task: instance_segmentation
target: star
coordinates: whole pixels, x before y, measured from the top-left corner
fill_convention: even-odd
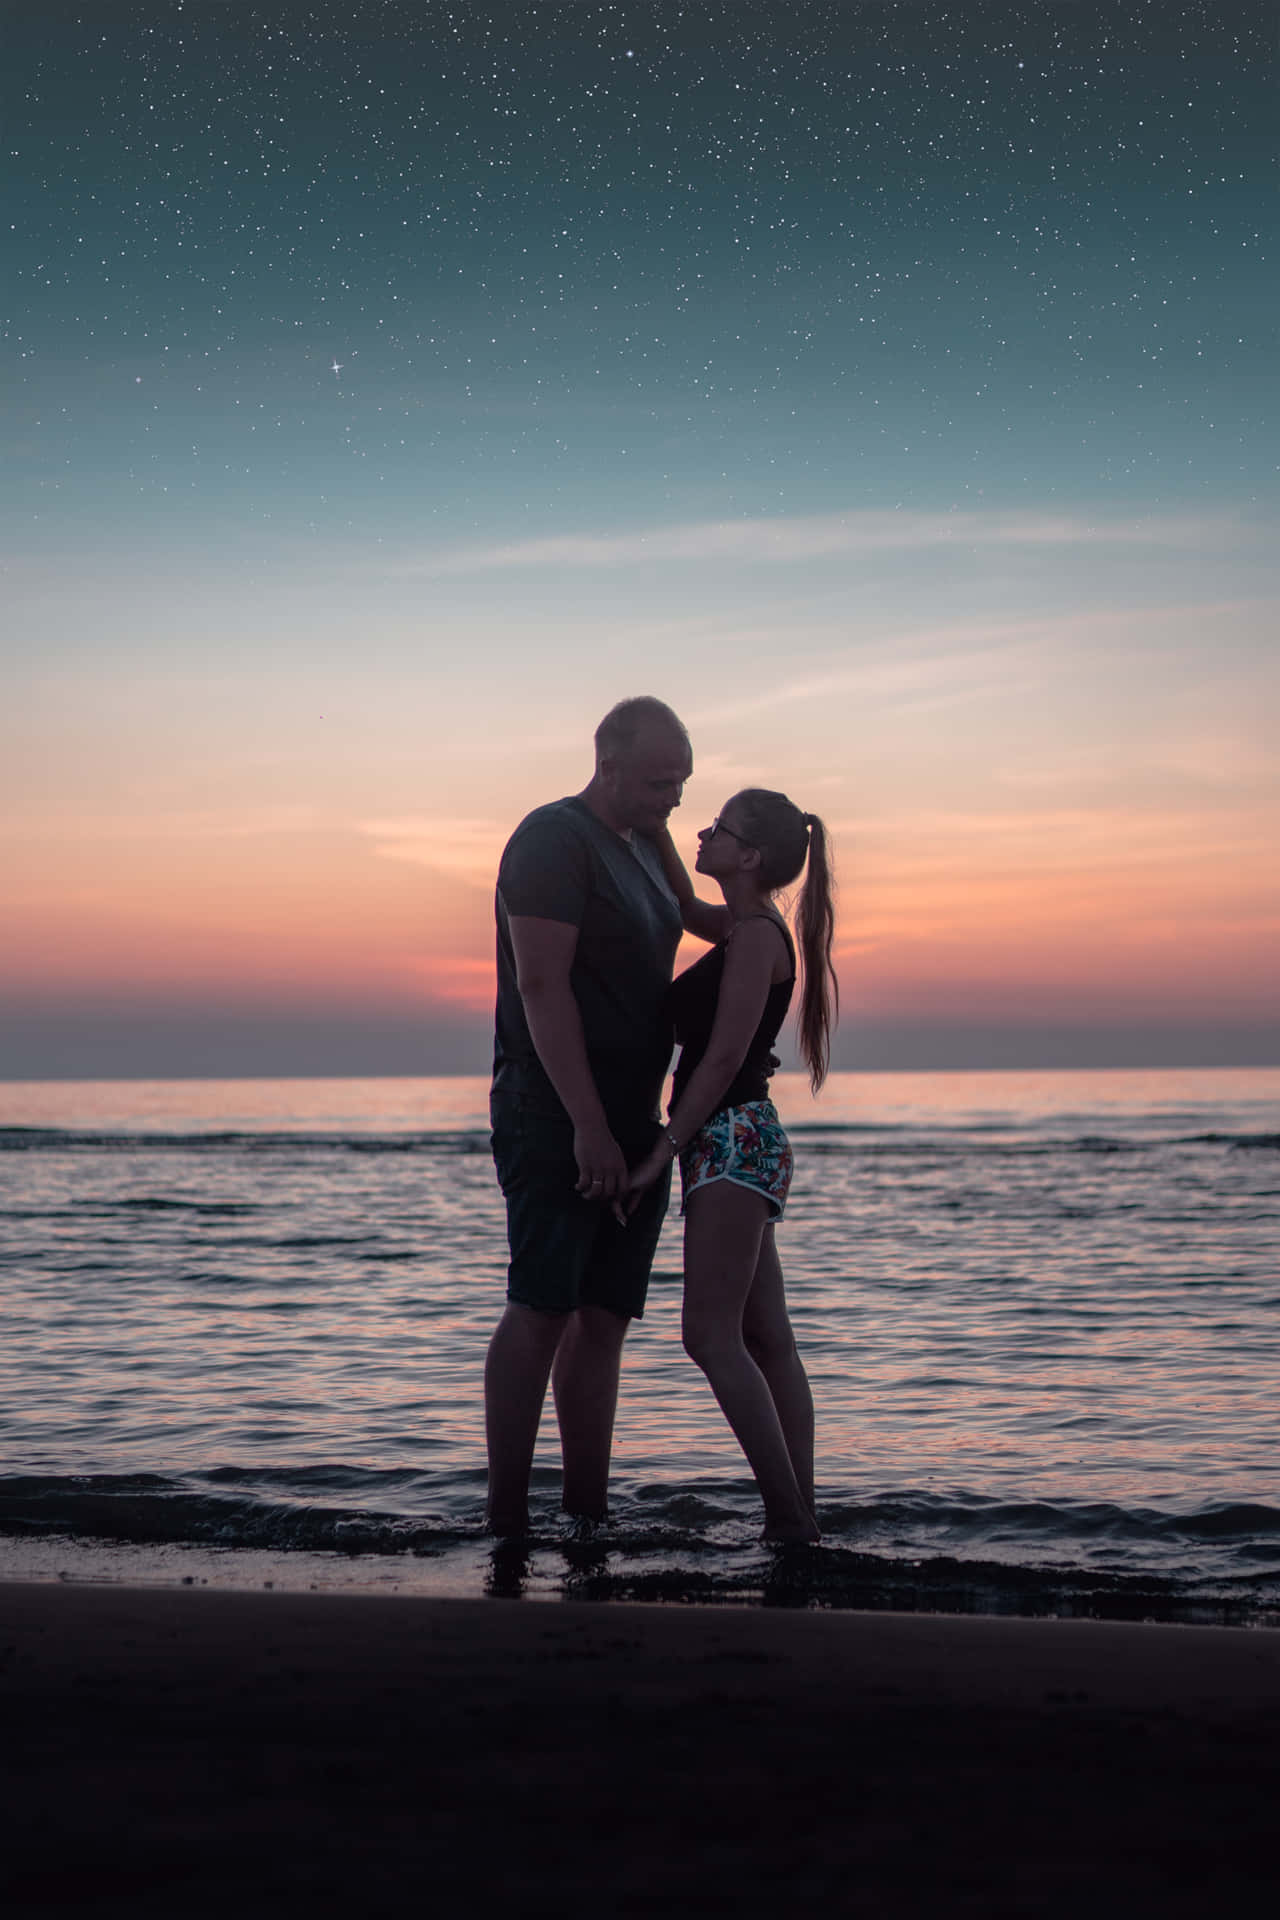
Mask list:
[[[344,363],[340,363],[335,360],[332,364],[331,370],[335,377],[339,375],[343,367]]]

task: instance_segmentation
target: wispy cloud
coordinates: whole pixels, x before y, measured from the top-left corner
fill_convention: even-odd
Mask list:
[[[27,816],[15,812],[0,820],[0,839],[90,841],[94,842],[153,841],[193,842],[252,839],[315,833],[324,824],[320,808],[308,803],[284,803],[265,806],[187,809],[159,806],[153,811],[124,813],[96,812],[69,812],[53,815],[33,809]]]
[[[852,876],[851,908],[843,918],[837,950],[842,960],[878,952],[899,957],[926,952],[932,943],[959,943],[989,967],[1003,948],[1011,955],[1036,953],[1035,970],[1047,977],[1089,950],[1087,974],[1117,965],[1132,971],[1142,957],[1163,977],[1184,969],[1188,991],[1198,991],[1197,975],[1226,971],[1275,978],[1274,961],[1268,961],[1280,923],[1270,823],[1250,808],[1208,817],[1196,808],[1156,811],[1120,804],[975,812],[918,809],[874,821],[834,818],[830,823],[838,870]]]
[[[832,556],[935,549],[1119,546],[1220,550],[1253,543],[1267,534],[1258,522],[1228,514],[1175,514],[1116,519],[1036,512],[920,512],[868,510],[815,516],[704,522],[611,535],[574,534],[472,548],[411,561],[402,571],[416,575],[453,575],[517,569],[627,569],[660,560],[699,563],[731,561],[785,564]]]
[[[907,704],[915,711],[979,702],[996,690],[1004,697],[1041,697],[1045,686],[1077,678],[1090,659],[1105,661],[1111,673],[1123,659],[1136,671],[1148,671],[1153,656],[1167,669],[1171,648],[1201,644],[1206,633],[1215,633],[1221,646],[1240,629],[1271,631],[1278,605],[1274,601],[1244,600],[1148,605],[1012,619],[964,619],[860,636],[852,647],[849,633],[815,624],[782,630],[770,627],[726,629],[720,645],[727,651],[747,638],[786,638],[792,651],[804,643],[807,655],[802,670],[737,698],[719,699],[709,708],[692,707],[682,717],[692,726],[741,718],[786,704],[810,704],[855,695],[885,708]],[[1266,663],[1258,672],[1270,676]]]
[[[1119,762],[1113,744],[1091,742],[1037,756],[1036,762],[998,769],[994,777],[1001,787],[1030,794],[1060,790],[1133,789],[1137,781],[1162,776],[1207,800],[1218,794],[1234,797],[1249,793],[1280,792],[1280,765],[1261,743],[1246,737],[1242,728],[1234,734],[1206,734],[1133,743]]]
[[[1254,868],[1271,854],[1273,844],[1264,819],[1250,807],[1212,816],[1194,808],[1149,810],[1138,804],[977,810],[901,810],[888,822],[835,821],[831,831],[858,843],[863,862],[881,868],[886,880],[915,887],[924,878],[1003,873],[1042,880],[1049,874],[1073,871],[1097,875],[1128,868],[1201,869],[1208,887],[1224,884],[1224,860],[1234,869]]]
[[[375,855],[428,868],[477,887],[492,888],[502,849],[511,830],[511,822],[504,825],[491,819],[432,816],[404,816],[363,822],[360,830],[372,839]]]

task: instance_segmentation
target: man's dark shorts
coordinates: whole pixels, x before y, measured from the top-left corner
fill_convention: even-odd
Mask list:
[[[643,1314],[649,1275],[669,1197],[670,1168],[645,1193],[624,1229],[605,1202],[586,1200],[575,1191],[578,1173],[573,1151],[573,1128],[566,1115],[512,1096],[491,1099],[492,1151],[507,1208],[509,1248],[508,1300],[540,1311],[564,1313],[586,1304],[605,1308],[620,1316],[639,1318]],[[648,1153],[660,1129],[656,1120],[640,1132],[618,1141],[630,1165]]]

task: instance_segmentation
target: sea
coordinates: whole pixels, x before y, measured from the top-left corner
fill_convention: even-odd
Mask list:
[[[835,1074],[815,1101],[801,1076],[779,1075],[774,1096],[796,1146],[797,1176],[779,1240],[793,1320],[817,1402],[819,1548],[767,1547],[754,1485],[706,1385],[680,1346],[681,1236],[674,1208],[663,1231],[645,1316],[627,1335],[608,1523],[588,1528],[560,1514],[558,1446],[549,1407],[535,1459],[532,1533],[498,1542],[483,1531],[482,1358],[505,1293],[505,1220],[489,1154],[486,1082],[468,1077],[0,1084],[0,1578],[573,1599],[1081,1616],[1280,1626],[1280,1070]]]

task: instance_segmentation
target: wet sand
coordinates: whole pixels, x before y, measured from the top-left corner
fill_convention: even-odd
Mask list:
[[[1265,1631],[931,1616],[448,1600],[31,1584],[0,1587],[0,1713],[4,1725],[3,1880],[6,1913],[114,1916],[464,1912],[498,1903],[512,1916],[850,1913],[864,1916],[1100,1914],[1203,1916],[1274,1890],[1280,1777],[1280,1634]]]

